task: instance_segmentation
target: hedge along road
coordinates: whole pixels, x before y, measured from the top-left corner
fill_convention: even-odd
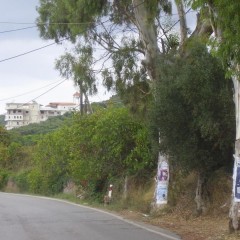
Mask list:
[[[167,231],[159,228],[139,223],[132,222],[124,219],[116,215],[99,210],[84,206],[75,204],[69,202],[48,198],[25,195],[4,193],[0,193],[0,239],[7,240],[93,240],[175,240],[180,239],[178,236]]]

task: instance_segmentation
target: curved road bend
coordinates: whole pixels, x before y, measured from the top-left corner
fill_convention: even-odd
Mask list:
[[[87,207],[66,202],[45,198],[22,195],[4,193],[0,193],[0,239],[3,240],[172,240],[181,239],[177,236],[162,229],[142,224],[141,225],[124,220],[117,216]]]

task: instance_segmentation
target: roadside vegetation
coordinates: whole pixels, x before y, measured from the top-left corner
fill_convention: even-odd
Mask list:
[[[234,161],[233,157],[240,154],[239,94],[239,47],[240,25],[239,18],[240,6],[237,1],[212,0],[214,1],[194,0],[184,1],[152,0],[100,1],[90,0],[72,1],[40,0],[37,23],[42,38],[54,40],[58,43],[67,40],[73,44],[73,49],[56,60],[56,68],[62,77],[73,80],[80,90],[81,94],[80,105],[81,111],[38,125],[33,125],[8,132],[1,128],[0,143],[0,188],[10,191],[14,187],[14,191],[27,192],[52,196],[66,192],[71,192],[75,198],[88,202],[103,204],[109,185],[113,185],[113,198],[108,208],[134,210],[152,218],[143,219],[154,223],[175,222],[166,227],[182,229],[181,223],[189,224],[193,222],[194,232],[181,232],[186,239],[212,239],[206,237],[218,228],[196,231],[197,224],[207,226],[217,222],[226,228],[218,229],[223,235],[214,239],[225,239],[228,226],[230,231],[239,231],[240,222],[237,210],[239,206],[232,197],[232,178]],[[170,179],[168,193],[168,204],[163,208],[157,209],[154,196],[156,189],[155,182],[159,153],[170,165]],[[96,93],[99,81],[103,82],[106,89],[114,91],[118,95],[104,103],[89,105],[88,96]],[[190,30],[187,25],[186,16],[193,11],[197,12],[196,29]],[[174,23],[172,8],[173,1],[180,21]],[[172,30],[179,23],[179,33]],[[95,53],[97,49],[102,51],[101,55]],[[101,65],[100,69],[96,69],[96,65]],[[207,219],[213,216],[213,222]],[[230,217],[228,225],[228,212]]]
[[[154,200],[156,165],[156,151],[154,130],[162,121],[156,113],[162,109],[157,105],[158,111],[149,110],[149,117],[141,118],[137,117],[121,104],[114,105],[111,100],[104,104],[98,104],[95,113],[81,116],[78,112],[65,116],[62,123],[56,117],[55,121],[61,124],[53,130],[46,131],[48,124],[52,125],[54,118],[45,123],[46,129],[42,132],[42,125],[36,126],[30,140],[26,141],[33,126],[17,129],[13,131],[7,131],[1,128],[1,159],[0,186],[3,191],[35,194],[62,198],[79,203],[90,204],[97,207],[104,207],[104,197],[107,193],[109,185],[113,184],[113,197],[111,203],[105,207],[110,210],[119,211],[125,216],[155,224],[159,221],[174,221],[170,216],[178,216],[184,221],[191,221],[199,215],[194,201],[198,172],[190,160],[198,154],[199,148],[194,148],[187,155],[185,150],[179,153],[183,162],[177,161],[172,153],[172,161],[171,180],[168,206],[159,212],[152,212],[151,204]],[[232,164],[228,159],[220,156],[231,154],[232,144],[231,140],[234,130],[227,129],[232,125],[223,118],[233,114],[231,109],[232,103],[224,97],[231,93],[231,89],[227,86],[228,82],[223,77],[222,88],[224,92],[220,94],[221,104],[229,105],[223,113],[223,117],[216,121],[223,128],[227,128],[225,138],[229,137],[229,146],[213,151],[209,142],[204,149],[204,154],[208,154],[207,162],[210,158],[214,162],[205,166],[214,166],[214,168],[208,175],[206,200],[206,210],[203,215],[212,216],[218,214],[227,219],[227,210],[229,206],[229,200],[231,193],[231,183],[230,179]],[[168,133],[178,137],[171,147],[177,149],[180,141],[182,148],[188,148],[192,141],[184,143],[181,133],[189,130],[180,123],[180,117],[187,117],[188,121],[183,121],[190,126],[195,123],[191,114],[182,114],[180,111],[180,115],[174,114],[174,118],[168,120],[169,125],[161,125],[168,129]],[[183,103],[179,98],[181,91],[176,94],[178,101],[168,107],[179,109]],[[212,121],[202,114],[200,107],[198,114],[193,117],[201,117],[206,121]],[[204,141],[209,141],[208,136],[195,138],[204,145]],[[201,98],[209,103],[212,99],[212,95]],[[179,124],[179,132],[170,126]],[[201,87],[202,93],[206,91],[206,86],[201,83]],[[165,142],[169,136],[167,134],[161,148],[165,149]],[[213,138],[216,133],[216,129],[211,129]],[[217,152],[218,158],[215,167],[214,160]],[[170,91],[175,89],[175,82]],[[188,108],[193,107],[189,101]],[[145,120],[151,118],[150,124]],[[166,228],[172,227],[163,224]],[[210,171],[206,168],[206,174]]]

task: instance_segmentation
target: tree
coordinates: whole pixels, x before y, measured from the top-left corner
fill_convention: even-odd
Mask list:
[[[131,116],[126,108],[120,107],[114,108],[103,109],[90,115],[86,115],[80,116],[76,113],[75,119],[70,126],[66,126],[46,135],[39,141],[35,150],[35,154],[34,161],[35,165],[29,175],[29,180],[30,190],[36,193],[51,194],[60,192],[63,188],[66,181],[71,180],[75,182],[80,187],[83,182],[96,187],[100,182],[104,186],[111,179],[129,175],[140,175],[144,172],[147,172],[155,166],[151,158],[150,145],[148,137],[148,131],[145,125]]]
[[[90,104],[88,98],[88,94],[93,94],[97,92],[97,89],[95,83],[95,77],[93,71],[91,70],[92,62],[92,48],[88,46],[79,47],[81,46],[79,45],[75,47],[75,53],[76,57],[70,53],[67,53],[60,58],[56,63],[56,67],[60,72],[61,76],[62,76],[68,79],[71,78],[73,79],[75,83],[80,89],[80,109],[82,116],[83,114],[83,94],[85,97],[85,105],[90,107]],[[89,112],[92,112],[92,109],[89,107]]]
[[[160,82],[157,88],[157,96],[155,113],[157,125],[161,134],[161,151],[170,156],[171,164],[176,168],[180,168],[187,172],[192,171],[198,173],[198,181],[195,200],[197,204],[197,210],[199,214],[206,208],[206,200],[208,196],[206,189],[207,182],[210,175],[216,170],[222,167],[231,168],[231,158],[233,150],[233,141],[235,132],[234,123],[234,106],[231,98],[232,92],[232,85],[230,81],[225,78],[225,73],[221,65],[219,60],[211,56],[206,47],[198,43],[194,43],[188,51],[188,57],[184,59],[175,59],[170,61],[174,63],[165,70],[166,74]]]
[[[215,0],[211,1],[207,0],[193,0],[189,2],[191,2],[196,9],[196,7],[200,8],[207,7],[210,13],[209,18],[215,37],[212,42],[213,43],[212,47],[215,52],[221,59],[224,64],[229,77],[231,77],[233,82],[234,88],[235,116],[236,116],[236,130],[235,153],[236,157],[234,161],[234,166],[236,166],[237,158],[240,152],[240,140],[239,142],[240,134],[240,127],[239,122],[240,116],[239,107],[239,94],[240,90],[239,79],[239,60],[240,62],[239,53],[239,40],[240,32],[239,23],[240,25],[239,14],[240,6],[238,2],[233,0],[229,1],[219,0]],[[231,208],[229,213],[230,221],[230,230],[235,230],[239,229],[240,223],[238,217],[238,213],[239,203],[235,202],[233,193]]]
[[[100,46],[102,50],[107,50],[95,62],[101,63],[102,66],[99,72],[102,72],[103,77],[105,84],[109,87],[113,87],[124,96],[130,96],[129,92],[135,96],[134,100],[138,100],[137,106],[143,106],[139,100],[145,96],[152,95],[153,100],[156,96],[155,91],[156,85],[162,74],[159,67],[161,64],[165,66],[166,61],[165,56],[168,52],[178,47],[178,38],[171,33],[172,25],[169,28],[169,22],[165,25],[164,18],[160,15],[163,13],[171,15],[171,2],[167,0],[157,0],[145,1],[139,0],[109,1],[105,0],[99,1],[75,0],[70,3],[66,0],[57,1],[55,0],[41,0],[38,10],[39,13],[38,24],[41,36],[47,39],[55,39],[56,42],[62,41],[63,36],[73,42],[81,43],[87,42],[93,49]],[[181,40],[181,50],[183,54],[187,54],[186,47],[188,40],[184,6],[183,1],[177,0],[176,2],[180,18]],[[210,22],[204,21],[199,16],[196,28],[193,32],[191,38],[205,36],[209,36],[212,31]],[[205,14],[204,8],[199,15]],[[109,61],[113,68],[108,67]],[[128,103],[133,101],[128,97]]]
[[[42,139],[38,141],[38,143],[35,149],[34,163],[34,167],[31,171],[29,175],[29,180],[30,190],[35,193],[48,194],[54,194],[58,193],[62,191],[66,182],[68,178],[68,174],[69,142],[70,139],[68,134],[69,130],[65,127],[64,127],[54,132],[49,133],[42,137]]]
[[[130,174],[138,174],[146,169],[151,168],[154,164],[151,159],[150,144],[148,137],[148,132],[146,126],[133,118],[125,108],[114,108],[103,110],[90,115],[85,116],[79,119],[75,124],[71,134],[73,140],[73,144],[71,148],[71,153],[70,170],[74,180],[77,181],[101,181],[105,182],[111,178],[122,176],[126,176]]]

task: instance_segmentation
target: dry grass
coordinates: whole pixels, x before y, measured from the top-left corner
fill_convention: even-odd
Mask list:
[[[136,204],[134,208],[126,209],[120,212],[124,217],[144,222],[168,229],[178,234],[185,240],[240,240],[240,233],[236,234],[229,234],[228,227],[228,213],[229,209],[232,184],[231,177],[227,176],[223,171],[218,171],[210,180],[208,186],[208,190],[210,194],[207,209],[209,210],[202,216],[197,218],[194,214],[195,205],[194,200],[195,176],[192,174],[186,177],[181,183],[181,188],[179,191],[177,201],[175,206],[169,207],[169,206],[154,214],[148,215],[144,214],[139,205],[147,203],[149,204],[153,195],[154,186],[153,186],[144,191],[144,189],[139,190],[135,189],[131,194],[131,205]]]

